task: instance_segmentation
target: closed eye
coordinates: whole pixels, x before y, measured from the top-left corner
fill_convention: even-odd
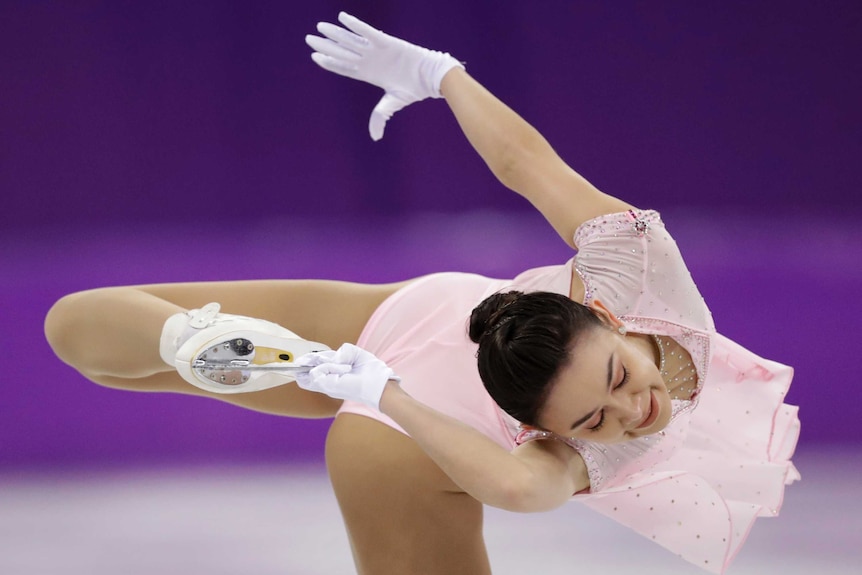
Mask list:
[[[630,374],[627,369],[623,365],[623,377],[619,384],[615,386],[614,390],[620,389],[627,384],[630,378]],[[605,412],[603,408],[600,413],[600,418],[597,424],[588,428],[591,431],[596,432],[600,430],[604,424],[605,420]]]
[[[600,413],[600,418],[598,423],[588,428],[589,430],[594,432],[600,430],[604,424],[605,420],[605,413],[603,408]]]
[[[623,374],[624,374],[622,379],[620,382],[614,389],[619,389],[623,387],[627,382],[628,384],[630,374],[629,373],[627,369],[623,366]]]

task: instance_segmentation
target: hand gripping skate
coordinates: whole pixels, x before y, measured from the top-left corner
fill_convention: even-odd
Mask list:
[[[295,374],[311,369],[296,364],[296,359],[307,353],[329,350],[329,346],[303,339],[293,332],[276,324],[267,321],[241,316],[218,313],[219,304],[210,304],[187,314],[178,314],[193,334],[177,348],[174,364],[179,374],[189,383],[207,391],[224,394],[249,392],[267,389],[295,381]]]

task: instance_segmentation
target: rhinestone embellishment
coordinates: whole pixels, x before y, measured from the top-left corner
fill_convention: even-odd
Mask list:
[[[630,210],[628,212],[633,221],[633,226],[636,233],[639,237],[643,236],[649,231],[650,227],[649,222],[646,220],[637,216],[634,211]]]

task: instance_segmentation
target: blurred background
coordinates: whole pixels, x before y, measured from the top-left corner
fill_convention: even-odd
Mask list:
[[[369,140],[366,122],[380,91],[325,72],[312,63],[303,36],[344,9],[393,34],[462,59],[470,73],[538,128],[572,166],[606,192],[661,211],[723,333],[763,356],[795,366],[796,378],[787,402],[801,405],[800,469],[805,480],[789,490],[783,518],[758,526],[732,573],[854,568],[862,509],[853,495],[862,466],[860,351],[854,323],[862,312],[862,233],[858,224],[862,130],[862,4],[856,1],[543,1],[173,1],[0,1],[0,323],[6,336],[0,421],[0,569],[3,573],[188,572],[330,573],[350,570],[349,549],[321,467],[327,421],[298,421],[239,410],[216,401],[114,391],[90,384],[52,355],[41,332],[44,315],[55,300],[71,291],[118,284],[265,278],[326,278],[380,283],[448,269],[505,277],[572,257],[568,249],[526,202],[500,186],[465,140],[443,101],[422,102],[395,115],[380,143]],[[514,573],[522,552],[509,543],[524,527],[505,513],[487,535],[501,573]],[[513,517],[532,522],[531,552],[546,559],[573,544],[538,535],[545,519]],[[657,573],[698,572],[646,545]],[[598,541],[576,548],[594,567],[613,570]],[[607,525],[608,538],[637,546],[636,536]],[[33,558],[45,549],[58,549],[62,564]],[[307,519],[303,529],[285,532],[297,512]],[[569,569],[565,553],[543,572]],[[169,514],[188,504],[187,526]],[[214,500],[224,514],[210,518]]]

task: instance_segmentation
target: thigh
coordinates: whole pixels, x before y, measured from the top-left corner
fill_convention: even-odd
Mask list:
[[[346,342],[355,343],[374,310],[388,297],[409,282],[385,284],[368,284],[323,280],[259,280],[245,281],[158,284],[137,286],[141,290],[185,308],[198,308],[212,301],[219,302],[223,312],[263,319],[282,325],[306,339],[323,343],[334,348]]]
[[[174,371],[169,371],[142,378],[132,379],[101,375],[83,374],[90,380],[106,387],[125,391],[146,392],[167,392],[213,399],[239,407],[267,414],[307,419],[320,419],[333,417],[341,406],[342,400],[331,398],[323,394],[301,389],[293,382],[269,389],[249,393],[219,394],[205,391],[186,382]]]
[[[108,354],[115,364],[116,357],[135,358],[141,365],[130,373],[151,372],[150,376],[122,375],[115,370],[87,369],[75,366],[91,380],[109,387],[131,391],[180,393],[208,397],[261,412],[298,417],[332,417],[342,402],[323,395],[303,390],[292,384],[252,393],[238,394],[217,394],[204,391],[188,383],[163,363],[158,354],[158,340],[165,317],[181,309],[198,308],[212,301],[220,302],[223,312],[264,319],[280,324],[307,339],[320,342],[335,348],[346,342],[355,343],[375,309],[389,296],[408,282],[389,284],[364,284],[319,280],[263,280],[259,281],[209,282],[141,285],[124,288],[106,288],[84,292],[69,300],[76,303],[77,313],[63,312],[68,317],[74,316],[97,321],[91,337],[84,338],[91,342],[97,337],[106,337],[107,341],[86,346]],[[80,334],[85,327],[69,319],[73,327],[65,330]]]
[[[341,414],[335,419],[327,440],[327,465],[349,535],[358,572],[362,575],[381,575],[411,573],[458,575],[474,575],[491,574],[482,533],[482,505],[457,487],[409,437],[375,420],[354,414]]]

